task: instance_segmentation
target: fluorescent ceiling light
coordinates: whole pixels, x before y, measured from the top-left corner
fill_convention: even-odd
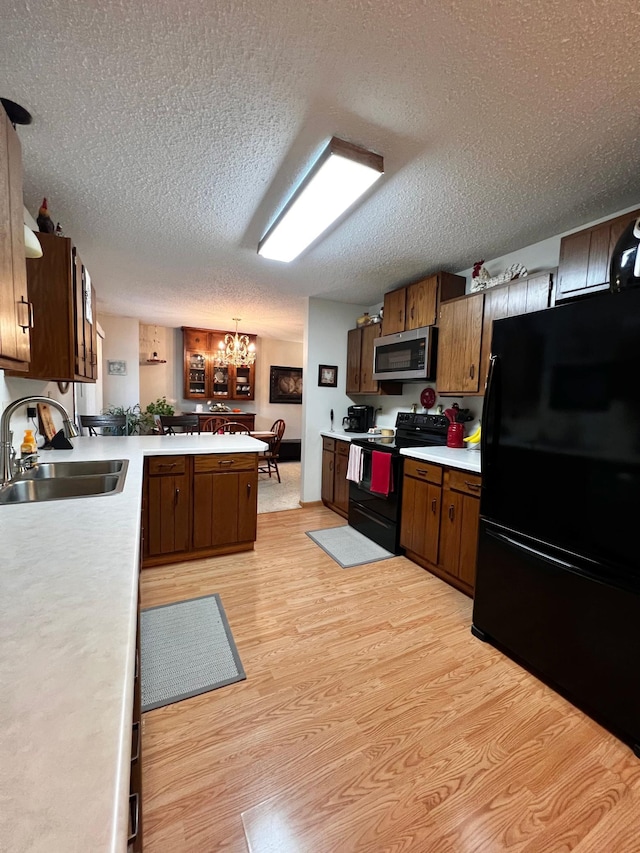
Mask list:
[[[260,242],[257,252],[265,258],[287,262],[293,260],[352,205],[383,173],[383,157],[333,137],[279,216]]]

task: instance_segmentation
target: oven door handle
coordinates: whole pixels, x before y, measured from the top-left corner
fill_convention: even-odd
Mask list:
[[[395,525],[392,523],[386,521],[379,517],[373,515],[368,512],[360,505],[357,506],[358,512],[367,518],[375,523],[388,529],[393,529]]]

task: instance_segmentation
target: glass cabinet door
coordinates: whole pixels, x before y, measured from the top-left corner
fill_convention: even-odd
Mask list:
[[[228,365],[220,365],[214,364],[213,371],[212,395],[216,398],[229,398],[231,394],[230,371]]]
[[[194,353],[196,352],[187,353],[187,388],[189,393],[188,397],[206,397],[206,367],[207,361],[205,352]]]
[[[234,395],[235,399],[253,399],[252,368],[247,366],[248,367],[236,367],[235,372],[235,384]]]

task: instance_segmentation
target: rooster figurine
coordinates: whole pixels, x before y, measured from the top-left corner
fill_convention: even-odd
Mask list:
[[[36,221],[39,229],[39,233],[54,233],[55,227],[48,211],[47,200],[45,197],[39,210],[39,213]]]

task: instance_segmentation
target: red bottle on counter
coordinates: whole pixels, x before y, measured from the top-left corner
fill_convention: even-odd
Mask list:
[[[447,438],[446,446],[452,448],[464,448],[463,435],[464,437],[464,424],[455,422],[448,425]]]

